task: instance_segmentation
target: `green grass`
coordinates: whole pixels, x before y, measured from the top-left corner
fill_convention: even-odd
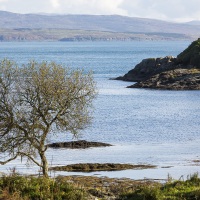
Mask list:
[[[75,182],[69,183],[66,178],[62,177],[58,177],[54,179],[50,178],[24,176],[20,176],[16,174],[10,174],[12,175],[1,177],[0,180],[0,200],[66,200],[90,200],[95,198],[95,195],[100,200],[108,199],[112,191],[114,191],[114,188],[110,188],[110,192],[106,193],[100,188],[93,189],[88,186],[83,187]],[[117,189],[116,193],[112,193],[112,198],[114,195],[116,200],[200,200],[200,178],[198,178],[198,174],[195,174],[185,181],[169,181],[165,184],[154,182],[135,182],[134,187],[129,187],[127,182],[127,188],[124,184],[124,191],[122,187],[121,190]],[[114,186],[117,188],[117,185]]]
[[[70,184],[63,178],[59,177],[55,179],[49,179],[41,177],[30,177],[20,176],[16,174],[12,174],[14,175],[6,176],[0,178],[0,200],[8,199],[13,200],[60,200],[64,199],[71,200],[83,200],[87,199],[87,195],[85,191],[82,189],[77,188],[71,184]]]
[[[132,192],[127,193],[120,196],[120,199],[133,200],[200,200],[200,179],[199,179],[197,174],[194,174],[189,180],[183,181],[179,181],[169,182],[165,184],[157,183],[146,185],[140,186],[137,188]]]

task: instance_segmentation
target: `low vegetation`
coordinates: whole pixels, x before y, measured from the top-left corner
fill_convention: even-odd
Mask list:
[[[49,178],[40,177],[20,176],[15,173],[8,176],[4,176],[0,178],[0,200],[47,200],[59,200],[63,199],[72,200],[91,200],[93,199],[104,200],[108,199],[113,200],[200,200],[200,179],[197,174],[195,174],[185,181],[181,180],[175,181],[168,180],[168,182],[164,184],[160,183],[154,181],[144,180],[137,181],[129,179],[119,179],[102,177],[76,176],[58,177],[53,179]]]
[[[178,62],[182,63],[186,65],[188,65],[188,64],[193,66],[194,67],[200,68],[200,38],[197,40],[192,42],[191,45],[190,44],[188,48],[187,48],[181,53],[177,56]]]
[[[13,200],[59,200],[63,199],[74,200],[87,200],[88,194],[84,191],[86,190],[82,189],[76,187],[69,183],[65,180],[61,178],[52,179],[41,177],[35,178],[37,177],[31,177],[19,176],[15,174],[10,176],[5,176],[1,178],[0,179],[0,199],[3,200],[8,200],[6,199]]]
[[[189,180],[184,181],[178,180],[180,181],[167,182],[166,184],[156,183],[152,184],[142,185],[138,187],[132,192],[127,193],[120,195],[119,199],[134,200],[199,200],[200,198],[200,179],[198,178],[198,174],[195,174],[188,179]]]

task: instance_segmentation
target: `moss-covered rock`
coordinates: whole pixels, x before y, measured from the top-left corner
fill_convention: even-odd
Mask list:
[[[65,166],[61,166],[51,167],[50,170],[59,171],[66,171],[83,172],[101,171],[114,171],[130,169],[143,169],[154,168],[157,166],[151,165],[138,165],[126,164],[108,163],[80,163],[78,164],[73,164]]]

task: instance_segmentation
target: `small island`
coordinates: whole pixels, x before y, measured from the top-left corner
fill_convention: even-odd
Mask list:
[[[54,148],[61,148],[78,149],[82,149],[94,147],[108,147],[113,145],[110,144],[101,142],[97,142],[82,140],[77,140],[79,141],[64,142],[52,143],[47,145],[47,147]]]
[[[128,164],[110,163],[80,163],[78,164],[74,164],[63,166],[58,166],[52,167],[48,170],[60,171],[77,172],[88,172],[105,171],[117,171],[131,169],[145,169],[156,168],[156,166],[155,165],[151,165],[137,164],[139,165]]]
[[[150,58],[142,60],[142,62],[136,65],[134,69],[130,70],[128,73],[121,77],[116,78],[115,80],[131,81],[136,83],[127,88],[148,88],[155,89],[178,90],[200,90],[200,38],[195,41],[187,48],[181,53],[177,57],[167,56],[164,58]]]

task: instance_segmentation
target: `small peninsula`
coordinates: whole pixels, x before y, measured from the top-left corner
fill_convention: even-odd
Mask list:
[[[128,72],[128,73],[121,77],[116,78],[115,80],[131,81],[136,83],[127,88],[149,88],[154,89],[177,90],[200,90],[200,38],[195,41],[187,48],[181,53],[177,57],[167,56],[164,58],[151,58],[145,59],[141,62],[135,66],[136,67]]]

